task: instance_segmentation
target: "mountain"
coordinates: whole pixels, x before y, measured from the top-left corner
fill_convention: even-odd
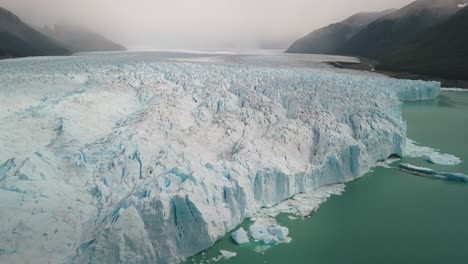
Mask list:
[[[402,71],[437,76],[443,78],[464,80],[468,80],[468,7],[464,7],[453,16],[443,23],[434,27],[429,30],[421,37],[395,52],[387,54],[381,58],[381,63],[376,68],[381,70]]]
[[[55,39],[65,47],[74,53],[79,52],[108,51],[122,51],[126,50],[126,48],[104,37],[99,34],[83,28],[75,26],[63,24],[61,25],[55,25],[54,28],[45,27],[42,31],[50,37]]]
[[[1,7],[0,8],[0,58],[8,58],[32,56],[59,55],[64,55],[70,52],[52,39],[44,35],[26,24],[18,17],[11,12]]]
[[[339,54],[376,58],[390,53],[402,47],[417,38],[428,29],[443,22],[460,10],[459,5],[465,3],[460,0],[418,0],[398,10],[380,18],[373,22],[363,29],[337,50]]]
[[[381,17],[387,15],[396,10],[391,9],[380,12],[364,12],[353,15],[345,20],[319,29],[296,41],[292,46],[288,48],[287,53],[304,53],[327,54],[334,54],[339,47],[372,22]]]

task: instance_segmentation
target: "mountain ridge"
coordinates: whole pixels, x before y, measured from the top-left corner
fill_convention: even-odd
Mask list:
[[[112,41],[101,35],[85,28],[68,24],[57,24],[52,28],[48,27],[44,27],[41,31],[48,36],[54,39],[60,43],[65,47],[74,53],[81,52],[88,52],[111,51],[124,51],[127,49],[125,47]]]
[[[47,28],[41,29],[37,29],[24,22],[16,15],[12,12],[0,6],[0,59],[36,56],[64,56],[79,52],[110,51],[123,51],[127,49],[123,46],[112,41],[95,32],[77,26],[61,25],[54,26],[54,29]]]
[[[396,51],[382,57],[380,64],[376,66],[378,70],[395,70],[413,72],[423,74],[434,75],[443,78],[468,80],[468,50],[467,46],[468,40],[468,7],[464,7],[448,20],[436,26],[419,39]]]
[[[340,64],[340,67],[368,70],[377,70],[398,78],[414,78],[438,80],[447,85],[459,85],[467,88],[466,80],[468,80],[468,51],[466,47],[468,42],[468,11],[467,0],[417,0],[395,11],[378,18],[364,27],[349,39],[344,41],[330,52],[321,52],[325,54],[342,55],[360,57],[365,62],[360,65],[350,65]],[[313,53],[307,47],[302,49],[302,53]],[[322,39],[318,38],[313,40],[321,44]],[[312,48],[317,43],[311,43]]]
[[[346,55],[359,56],[371,58],[376,58],[393,51],[410,42],[417,38],[427,30],[436,25],[442,23],[453,15],[460,9],[457,5],[462,2],[458,0],[417,0],[402,8],[378,19],[370,24],[354,36],[337,50],[337,54]]]
[[[25,23],[17,16],[7,9],[0,7],[0,57],[7,58],[33,56],[58,55],[66,55],[70,52],[52,39],[44,35]]]
[[[353,15],[344,20],[315,30],[304,37],[298,40],[291,45],[286,52],[289,53],[309,53],[330,54],[334,54],[343,42],[346,42],[371,22],[394,11],[396,9],[389,9],[379,12],[361,12]]]

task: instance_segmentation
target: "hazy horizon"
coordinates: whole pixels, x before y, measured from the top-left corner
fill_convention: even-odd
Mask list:
[[[49,26],[65,22],[89,28],[131,49],[138,50],[179,49],[207,49],[224,48],[245,49],[268,48],[285,48],[295,40],[316,29],[341,20],[358,12],[379,11],[390,8],[400,8],[414,0],[360,0],[350,1],[330,0],[325,3],[319,0],[258,0],[254,2],[246,0],[204,0],[196,1],[184,0],[166,1],[136,0],[132,1],[100,0],[0,0],[0,5],[14,12],[24,21],[36,27]]]

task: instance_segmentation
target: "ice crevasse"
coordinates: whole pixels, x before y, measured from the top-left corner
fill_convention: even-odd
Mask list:
[[[401,117],[400,104],[402,100],[422,100],[436,98],[441,85],[431,82],[396,80],[377,75],[356,75],[328,70],[256,67],[245,65],[233,65],[155,61],[110,55],[98,57],[45,58],[4,61],[0,68],[0,121],[2,125],[0,163],[0,263],[13,263],[31,259],[43,263],[176,263],[208,247],[261,208],[274,205],[297,194],[313,190],[321,186],[351,181],[366,173],[375,162],[394,154],[402,156],[405,150],[406,126]]]

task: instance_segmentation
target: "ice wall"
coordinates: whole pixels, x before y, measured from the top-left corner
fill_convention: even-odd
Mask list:
[[[350,181],[364,174],[376,161],[383,160],[392,154],[404,155],[406,127],[400,115],[400,100],[421,100],[436,97],[441,86],[437,83],[396,80],[376,75],[355,75],[325,70],[262,67],[217,63],[184,63],[131,55],[104,55],[83,57],[25,59],[0,62],[0,121],[2,125],[0,162],[0,262],[23,262],[30,259],[43,263],[175,263],[208,247],[262,207],[271,206],[299,193],[306,192],[325,185]]]

